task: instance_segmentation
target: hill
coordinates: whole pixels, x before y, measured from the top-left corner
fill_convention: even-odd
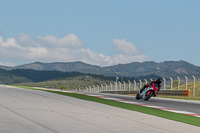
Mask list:
[[[105,70],[108,71],[115,73],[113,72],[118,72],[122,73],[127,76],[132,76],[136,77],[149,75],[154,74],[164,77],[168,77],[187,76],[196,75],[200,74],[200,67],[194,65],[184,61],[166,61],[161,63],[157,63],[152,61],[146,61],[148,62],[138,63],[140,62],[135,62],[127,64],[121,64],[109,67],[105,67]]]
[[[22,65],[14,67],[10,67],[0,66],[0,68],[7,70],[22,69],[42,70],[46,70],[65,72],[74,72],[87,73],[100,75],[109,76],[119,76],[121,75],[129,77],[136,77],[150,75],[154,74],[163,77],[169,77],[186,76],[199,75],[200,73],[200,67],[192,64],[185,61],[179,60],[181,61],[167,61],[159,63],[157,63],[153,61],[148,61],[140,63],[141,62],[134,62],[126,64],[120,64],[112,66],[105,67],[95,66],[97,65],[92,65],[81,62],[65,62],[67,63],[62,62],[46,63],[38,62],[27,64]]]
[[[0,69],[0,84],[9,84],[26,83],[33,83],[37,82],[50,81],[54,80],[55,81],[59,80],[63,80],[67,78],[72,78],[76,79],[76,77],[84,76],[83,77],[89,76],[93,79],[97,78],[100,80],[107,80],[114,81],[115,79],[115,77],[106,77],[102,75],[89,74],[85,74],[78,72],[64,72],[52,70],[40,70],[22,69],[18,69],[8,70]]]

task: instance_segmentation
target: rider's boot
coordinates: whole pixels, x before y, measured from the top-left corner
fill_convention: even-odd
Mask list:
[[[154,97],[156,97],[158,92],[157,91],[154,95]]]

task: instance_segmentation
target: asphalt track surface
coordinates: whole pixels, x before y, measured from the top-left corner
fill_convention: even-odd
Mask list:
[[[180,110],[185,111],[192,112],[198,114],[200,114],[200,101],[186,100],[172,99],[162,98],[152,97],[147,101],[142,100],[144,99],[137,100],[136,101],[135,96],[122,95],[110,94],[101,93],[101,95],[113,98],[118,98],[124,100],[137,102],[145,104],[147,104],[155,106],[160,106],[172,109]]]
[[[34,90],[15,88],[0,86],[0,133],[123,133],[121,132],[128,133],[167,133],[184,132],[199,133],[200,127],[194,126],[187,124],[153,116],[133,111],[131,111],[102,104],[78,99],[70,97],[47,92],[38,90]]]

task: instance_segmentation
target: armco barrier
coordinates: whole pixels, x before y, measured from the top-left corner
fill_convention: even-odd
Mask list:
[[[184,90],[184,96],[190,97],[190,89],[186,90]]]
[[[104,93],[117,94],[122,94],[126,95],[133,94],[137,94],[139,92],[137,91],[100,91],[100,93]]]
[[[186,90],[160,90],[158,94],[159,95],[174,96],[185,96],[189,97],[190,95],[190,89]],[[103,93],[118,94],[122,94],[127,95],[136,94],[139,92],[137,91],[102,91],[99,93]]]

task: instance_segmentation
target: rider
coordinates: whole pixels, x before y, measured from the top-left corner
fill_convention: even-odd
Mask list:
[[[160,91],[162,79],[160,78],[155,79],[157,80],[152,81],[149,83],[143,86],[144,87],[140,89],[140,93],[142,93],[142,92],[145,88],[150,86],[154,83],[158,89],[158,93]],[[156,93],[153,95],[156,96]]]

